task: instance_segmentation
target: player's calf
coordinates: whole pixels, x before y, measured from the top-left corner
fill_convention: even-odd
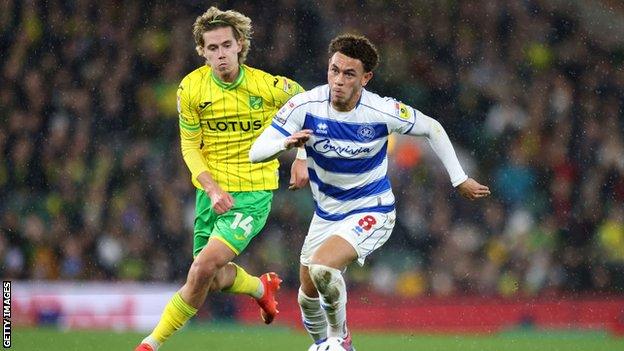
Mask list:
[[[327,320],[324,312],[321,307],[320,301],[320,297],[313,298],[308,296],[299,288],[298,297],[298,301],[302,316],[302,323],[309,334],[315,341],[322,340],[327,338]]]

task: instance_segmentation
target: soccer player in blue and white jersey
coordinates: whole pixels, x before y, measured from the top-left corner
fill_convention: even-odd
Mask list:
[[[275,158],[284,150],[305,145],[310,183],[316,206],[316,210],[301,252],[299,301],[304,325],[314,340],[319,342],[328,337],[341,337],[345,350],[352,350],[351,337],[346,324],[346,307],[347,295],[342,272],[346,266],[355,261],[362,265],[367,256],[386,242],[395,224],[395,200],[387,175],[387,157],[388,135],[393,132],[426,137],[448,172],[451,182],[461,195],[469,199],[483,198],[490,194],[489,188],[468,177],[461,167],[449,138],[440,123],[417,110],[391,98],[384,98],[364,89],[378,63],[378,53],[368,38],[352,35],[342,35],[331,41],[329,48],[328,84],[295,96],[280,109],[272,123],[255,142],[250,151],[251,162],[261,162]],[[298,152],[298,158],[306,157]]]

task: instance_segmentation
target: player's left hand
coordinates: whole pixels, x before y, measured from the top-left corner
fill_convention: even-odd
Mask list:
[[[303,159],[295,159],[291,166],[291,175],[289,185],[289,190],[295,190],[303,188],[307,185],[309,180],[309,176],[307,166],[307,161]]]
[[[468,199],[473,200],[486,197],[491,193],[488,187],[479,183],[471,178],[469,178],[465,181],[456,187],[457,189],[462,196]]]

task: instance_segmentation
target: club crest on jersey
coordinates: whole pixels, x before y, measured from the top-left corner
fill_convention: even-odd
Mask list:
[[[397,116],[398,116],[402,119],[409,119],[410,117],[410,113],[408,107],[404,104],[399,102],[395,102],[395,112]]]
[[[263,102],[262,98],[258,96],[250,96],[249,99],[249,104],[252,110],[258,110],[262,108]]]
[[[363,125],[358,128],[357,132],[358,138],[362,141],[367,142],[373,140],[375,136],[375,131],[373,127],[367,125]]]
[[[317,127],[315,133],[320,134],[326,135],[328,132],[328,127],[326,123],[322,123],[322,122],[317,125]]]

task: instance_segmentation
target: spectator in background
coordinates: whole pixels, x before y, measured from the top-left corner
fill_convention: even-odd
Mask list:
[[[624,206],[621,204],[613,204],[611,208],[608,212],[607,218],[599,225],[597,234],[599,251],[603,256],[609,273],[615,289],[619,291],[624,291]]]
[[[228,5],[256,14],[256,47],[249,60],[266,63],[271,73],[291,75],[306,86],[318,85],[325,77],[316,75],[328,62],[318,59],[327,41],[339,32],[356,31],[390,47],[379,48],[389,54],[370,87],[421,107],[425,114],[438,116],[455,142],[461,163],[471,160],[494,189],[500,189],[496,172],[519,148],[525,160],[523,170],[532,176],[529,199],[518,203],[531,222],[523,241],[539,231],[555,234],[536,264],[532,258],[537,251],[516,249],[503,230],[515,216],[502,192],[493,192],[495,207],[461,205],[438,180],[440,170],[427,161],[427,167],[408,166],[392,177],[398,202],[440,225],[415,231],[416,219],[399,216],[395,234],[381,250],[397,250],[408,245],[419,247],[402,261],[387,262],[372,256],[371,267],[381,269],[391,265],[390,273],[417,261],[424,280],[410,294],[499,293],[499,281],[518,276],[518,285],[511,294],[567,293],[582,290],[615,291],[621,273],[612,274],[599,250],[599,226],[607,222],[612,207],[624,204],[624,175],[622,160],[624,73],[615,36],[591,29],[586,13],[572,3],[562,8],[545,1],[511,2],[474,1],[417,3],[402,2],[389,6],[384,2],[311,2],[273,1],[274,6],[243,0]],[[159,266],[152,265],[153,257],[138,255],[143,269],[123,270],[138,280],[183,280],[190,261],[169,254],[192,246],[187,234],[192,229],[193,189],[184,179],[186,170],[177,148],[175,112],[169,111],[179,77],[194,66],[193,49],[183,40],[193,14],[200,10],[194,3],[134,2],[95,5],[85,0],[36,2],[0,1],[0,212],[0,234],[4,240],[0,268],[5,277],[31,279],[44,256],[33,256],[33,242],[23,234],[25,220],[34,212],[43,222],[46,233],[61,212],[66,225],[55,224],[57,232],[77,243],[71,250],[63,241],[48,240],[52,254],[44,258],[58,267],[62,279],[64,261],[83,262],[77,279],[122,279],[122,265],[111,266],[98,254],[100,242],[109,234],[107,218],[136,206],[143,208],[133,233],[127,226],[119,229],[121,263],[127,258],[131,241],[142,241],[165,253]],[[274,216],[268,220],[266,232],[242,259],[263,260],[270,245],[263,243],[288,232],[289,247],[299,246],[305,233],[299,229],[311,219],[291,212],[292,194],[277,191],[274,200]],[[479,272],[460,282],[451,272],[464,269],[466,260],[446,260],[443,253],[453,247],[447,217],[474,224],[479,246],[468,270]],[[150,178],[150,182],[139,182],[139,199],[120,201],[135,177]],[[523,119],[509,123],[493,119],[504,105]],[[286,253],[282,262],[268,262],[271,269],[296,266],[296,257]],[[370,272],[361,271],[353,285],[370,286]],[[490,124],[508,126],[500,134],[484,133]],[[420,187],[435,190],[434,197],[418,196]],[[303,196],[296,199],[298,205],[311,206]],[[624,13],[614,6],[612,15],[622,18]],[[588,279],[578,279],[581,271],[590,272]],[[421,148],[420,158],[430,157],[426,148]],[[346,20],[338,19],[345,11],[351,14]],[[286,271],[286,276],[297,277],[297,271]],[[498,213],[499,220],[486,219]],[[474,156],[461,150],[475,150]],[[272,58],[277,51],[281,60]]]

